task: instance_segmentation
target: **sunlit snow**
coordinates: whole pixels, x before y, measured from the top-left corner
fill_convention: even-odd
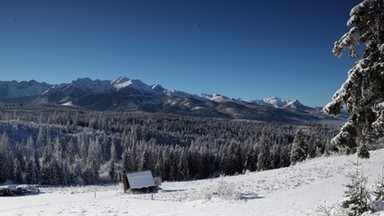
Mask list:
[[[306,161],[295,166],[262,172],[248,173],[242,175],[203,180],[182,182],[166,182],[162,184],[162,190],[154,194],[124,194],[120,185],[53,188],[41,188],[43,193],[37,195],[6,197],[0,197],[0,215],[97,215],[109,216],[116,215],[133,215],[137,216],[152,215],[160,216],[164,215],[224,215],[254,215],[273,216],[278,215],[291,216],[309,215],[317,210],[320,205],[329,206],[337,206],[342,199],[345,189],[345,185],[350,180],[345,176],[357,168],[351,164],[356,160],[356,155],[350,156],[331,156],[327,158],[318,158]],[[383,150],[371,152],[371,159],[360,160],[361,168],[368,177],[369,181],[368,188],[372,190],[372,186],[379,178],[384,163]]]

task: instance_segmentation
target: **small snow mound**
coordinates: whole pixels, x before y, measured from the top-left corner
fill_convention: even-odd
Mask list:
[[[61,104],[62,106],[73,107],[79,107],[76,105],[74,105],[72,101],[71,101]]]

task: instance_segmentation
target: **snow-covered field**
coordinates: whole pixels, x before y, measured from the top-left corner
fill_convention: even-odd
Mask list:
[[[239,215],[243,216],[254,215],[296,215],[306,215],[314,212],[320,205],[331,206],[342,201],[346,183],[350,182],[346,175],[357,168],[351,163],[356,161],[356,156],[333,156],[326,158],[319,158],[307,161],[292,167],[274,170],[221,178],[186,182],[166,182],[162,184],[163,190],[153,195],[149,194],[123,194],[120,185],[108,186],[69,187],[57,188],[42,188],[42,193],[37,195],[6,197],[0,197],[0,215],[23,215],[27,216],[36,215],[132,215],[136,216],[153,215],[160,216],[183,215],[205,215],[209,216],[218,215]],[[369,178],[368,187],[372,187],[381,175],[384,162],[384,150],[371,152],[371,158],[367,160],[360,160],[364,172]]]

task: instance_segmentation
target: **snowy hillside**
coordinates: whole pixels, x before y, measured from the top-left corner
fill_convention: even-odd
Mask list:
[[[345,175],[357,169],[351,163],[356,160],[356,156],[332,156],[327,158],[319,158],[301,163],[287,168],[214,179],[183,182],[165,182],[162,186],[163,190],[153,195],[153,201],[150,194],[123,194],[120,186],[100,186],[57,188],[42,188],[43,194],[17,197],[1,197],[0,215],[101,215],[105,216],[112,215],[134,215],[138,216],[151,215],[205,215],[209,216],[214,215],[256,215],[271,216],[282,215],[286,216],[315,215],[316,211],[320,205],[331,207],[342,200],[345,189],[344,185],[350,181]],[[384,163],[383,150],[371,152],[371,159],[361,161],[362,169],[369,179],[369,189],[378,179]],[[382,212],[374,215],[384,215]]]

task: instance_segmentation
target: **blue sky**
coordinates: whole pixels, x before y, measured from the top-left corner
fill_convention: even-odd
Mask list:
[[[85,77],[113,80],[120,76],[141,80],[148,84],[160,84],[169,89],[174,89],[194,93],[218,93],[234,98],[257,99],[274,96],[290,99],[298,99],[306,105],[317,106],[324,106],[345,80],[348,69],[353,66],[354,61],[346,55],[341,58],[334,57],[331,53],[334,41],[340,38],[348,29],[346,25],[350,9],[361,1],[353,0],[325,0],[321,1],[293,0],[262,1],[254,0],[139,0],[135,1],[125,0],[0,0],[0,80],[36,80],[53,84],[66,82]]]

